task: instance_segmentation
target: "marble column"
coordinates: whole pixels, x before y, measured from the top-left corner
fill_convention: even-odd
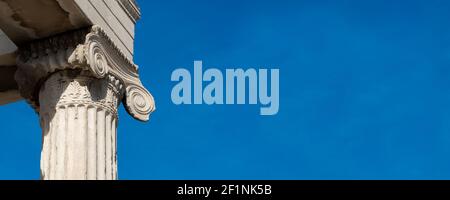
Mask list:
[[[78,70],[66,70],[52,74],[41,87],[39,94],[40,109],[39,113],[43,134],[43,143],[41,159],[41,179],[87,179],[91,180],[100,179],[112,180],[117,178],[116,142],[117,114],[117,107],[123,95],[122,84],[115,77],[111,76],[100,79],[93,77],[88,73]]]
[[[25,45],[20,48],[20,55],[18,59],[18,69],[15,76],[21,95],[38,113],[42,130],[41,173],[41,178],[45,180],[117,180],[117,143],[118,107],[122,101],[126,109],[131,116],[141,121],[148,121],[150,113],[156,109],[152,95],[145,89],[140,81],[136,65],[125,57],[98,25],[93,27],[65,33]]]

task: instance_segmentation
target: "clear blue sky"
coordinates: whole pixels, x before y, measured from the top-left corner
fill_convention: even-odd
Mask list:
[[[169,1],[139,0],[143,17],[137,25],[135,61],[140,67],[142,81],[153,94],[157,103],[157,109],[149,123],[136,122],[120,107],[118,151],[119,179],[450,179],[450,48],[450,1],[389,1],[385,0],[345,1]],[[174,83],[169,80],[172,70],[181,67],[193,69],[193,60],[203,60],[204,68],[280,68],[280,112],[274,116],[260,116],[257,105],[224,105],[218,106],[196,105],[176,106],[171,102],[170,93]],[[41,137],[37,115],[23,101],[0,107],[0,179],[38,179]]]

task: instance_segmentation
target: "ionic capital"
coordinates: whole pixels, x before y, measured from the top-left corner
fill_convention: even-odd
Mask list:
[[[17,60],[18,69],[15,77],[18,84],[21,95],[39,112],[40,107],[39,100],[39,89],[48,78],[52,74],[59,71],[77,69],[85,72],[96,78],[101,79],[111,75],[123,85],[124,93],[122,100],[128,113],[138,120],[145,121],[149,121],[149,116],[155,109],[155,104],[152,95],[145,89],[140,80],[138,72],[138,67],[122,53],[102,29],[98,26],[93,26],[89,28],[73,31],[37,41],[24,45],[20,49],[20,55]]]

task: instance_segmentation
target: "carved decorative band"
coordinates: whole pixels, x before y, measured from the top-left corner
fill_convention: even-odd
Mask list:
[[[47,102],[42,104],[40,110],[41,114],[45,113],[52,114],[56,108],[63,106],[76,106],[80,105],[89,106],[94,106],[106,110],[115,115],[116,115],[119,102],[124,92],[122,84],[113,76],[107,75],[109,76],[102,79],[97,79],[90,76],[85,72],[77,70],[65,70],[53,74],[47,80],[40,90],[40,102]]]

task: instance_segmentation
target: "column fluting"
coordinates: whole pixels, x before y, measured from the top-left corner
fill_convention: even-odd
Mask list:
[[[117,179],[116,143],[117,123],[117,108],[123,95],[122,84],[114,76],[107,76],[101,79],[96,78],[81,70],[64,70],[52,74],[43,84],[39,92],[39,98],[40,108],[39,113],[41,122],[43,139],[41,158],[41,178],[54,180],[62,179],[77,180],[113,180]]]

